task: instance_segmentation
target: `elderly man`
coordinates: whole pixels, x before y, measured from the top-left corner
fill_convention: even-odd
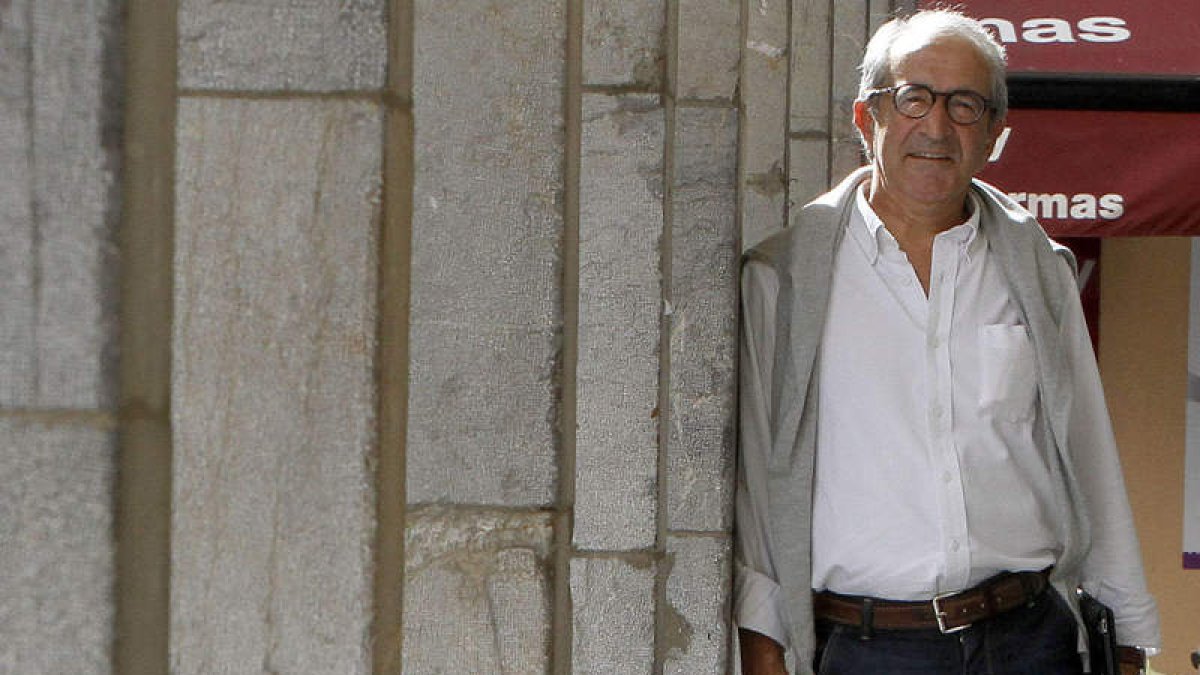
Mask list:
[[[1155,648],[1160,641],[1156,608],[1146,589],[1136,536],[1094,358],[1076,290],[1072,256],[1052,243],[1030,215],[996,189],[974,179],[1003,127],[1006,99],[1004,50],[978,23],[953,11],[927,11],[885,24],[867,46],[853,117],[871,163],[804,208],[791,227],[750,251],[743,272],[741,451],[739,464],[736,610],[744,674],[785,674],[784,648],[794,649],[798,672],[853,674],[943,673],[1052,675],[1083,672],[1076,589],[1081,586],[1115,610],[1117,639],[1130,647]]]

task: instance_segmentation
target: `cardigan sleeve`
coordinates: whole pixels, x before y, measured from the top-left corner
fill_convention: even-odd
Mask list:
[[[763,634],[786,647],[788,643],[788,631],[782,595],[771,556],[771,540],[768,526],[767,461],[771,446],[771,388],[775,332],[776,305],[779,286],[775,272],[768,264],[751,260],[744,265],[742,272],[742,310],[739,372],[739,444],[735,506],[735,569],[734,616],[739,627]]]
[[[1067,352],[1073,387],[1072,405],[1067,435],[1069,450],[1085,502],[1091,529],[1091,548],[1082,566],[1082,584],[1087,591],[1114,611],[1117,637],[1120,644],[1157,648],[1161,642],[1157,607],[1146,586],[1139,544],[1125,486],[1118,452],[1096,362],[1078,294],[1070,291],[1062,325],[1062,343]],[[1075,289],[1074,277],[1067,266],[1062,265],[1063,284]]]

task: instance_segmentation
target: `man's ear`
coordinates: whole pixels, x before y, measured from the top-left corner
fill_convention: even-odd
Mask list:
[[[865,144],[869,147],[873,145],[873,135],[875,122],[871,111],[869,102],[862,100],[856,100],[853,105],[853,116],[854,124],[864,140]]]
[[[990,123],[988,131],[987,143],[986,147],[985,156],[990,157],[994,149],[996,143],[1005,128],[1006,122],[1006,116],[995,116]]]

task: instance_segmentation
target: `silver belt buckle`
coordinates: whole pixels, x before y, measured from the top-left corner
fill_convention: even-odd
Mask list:
[[[941,608],[940,601],[946,598],[957,594],[955,593],[942,593],[934,596],[931,602],[933,607],[935,617],[939,630],[943,634],[952,634],[969,628],[972,624],[968,623],[957,627],[948,628],[945,621],[947,614]]]

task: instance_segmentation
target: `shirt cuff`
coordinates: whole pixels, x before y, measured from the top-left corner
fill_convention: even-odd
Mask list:
[[[1117,644],[1156,649],[1161,647],[1162,640],[1156,603],[1148,594],[1127,592],[1102,582],[1097,584],[1084,584],[1085,588],[1098,600],[1113,609],[1115,616],[1115,626]]]
[[[774,581],[766,576],[743,565],[738,565],[736,570],[734,616],[739,628],[750,630],[767,636],[787,649],[789,645],[787,624],[784,619],[781,587]]]

